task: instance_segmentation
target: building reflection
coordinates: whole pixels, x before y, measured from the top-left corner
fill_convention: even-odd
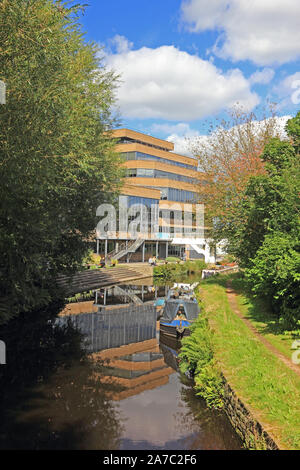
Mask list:
[[[80,330],[84,337],[84,345],[91,359],[102,364],[101,373],[96,373],[100,381],[112,386],[111,399],[118,401],[157,387],[167,384],[169,375],[175,371],[165,363],[164,356],[159,347],[157,339],[157,313],[152,301],[151,304],[133,304],[111,308],[99,308],[99,312],[65,316],[61,317],[59,321],[63,323],[70,321]],[[142,290],[144,286],[140,286]]]
[[[110,383],[122,387],[122,391],[115,391],[111,394],[111,398],[117,401],[134,396],[144,391],[153,389],[168,383],[170,375],[174,373],[174,369],[167,365],[156,338],[151,340],[134,343],[129,345],[99,352],[91,356],[95,359],[99,359],[104,362],[101,379],[104,382]]]
[[[81,332],[84,338],[83,345],[89,354],[107,349],[117,348],[122,346],[141,342],[152,339],[156,337],[156,330],[157,316],[156,307],[152,304],[133,305],[134,304],[107,309],[102,309],[98,312],[92,313],[85,313],[74,315],[64,315],[57,320],[60,325],[64,325],[70,322]]]

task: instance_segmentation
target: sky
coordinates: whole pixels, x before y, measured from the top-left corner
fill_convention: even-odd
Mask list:
[[[300,0],[193,0],[87,0],[88,5],[80,19],[86,39],[98,43],[102,48],[102,62],[108,70],[114,70],[120,77],[116,95],[121,127],[125,127],[174,142],[177,153],[189,154],[188,139],[208,134],[210,124],[216,125],[218,119],[226,118],[226,111],[237,103],[246,111],[262,110],[269,101],[277,103],[277,112],[284,123],[287,116],[295,116],[300,107]]]

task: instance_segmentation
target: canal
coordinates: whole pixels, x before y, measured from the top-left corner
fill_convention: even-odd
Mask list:
[[[43,380],[38,380],[32,385],[14,392],[1,412],[0,435],[0,449],[78,449],[133,450],[137,449],[154,450],[233,450],[242,448],[241,442],[224,413],[208,409],[204,402],[195,395],[192,380],[179,372],[177,355],[181,344],[176,340],[160,337],[156,310],[152,301],[166,294],[168,286],[152,286],[148,284],[125,286],[115,290],[98,291],[96,303],[98,310],[62,316],[58,322],[62,327],[76,326],[83,336],[82,344],[87,354],[82,358],[73,361],[66,367],[59,368]],[[131,298],[132,303],[126,304],[126,296]]]

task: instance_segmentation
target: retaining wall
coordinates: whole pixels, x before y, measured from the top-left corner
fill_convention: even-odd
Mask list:
[[[225,411],[232,425],[244,443],[244,444],[247,449],[269,450],[280,450],[279,446],[271,436],[255,418],[250,411],[236,394],[233,389],[229,384],[226,378],[223,375],[224,385],[224,399]]]

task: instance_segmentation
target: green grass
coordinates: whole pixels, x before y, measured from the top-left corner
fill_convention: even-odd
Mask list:
[[[291,347],[294,340],[300,338],[300,329],[292,331],[288,331],[283,328],[282,324],[279,323],[277,318],[270,310],[270,309],[264,300],[252,296],[245,285],[245,282],[238,274],[232,277],[232,286],[238,294],[237,300],[241,311],[246,318],[253,324],[260,334],[261,334],[280,352],[289,359],[291,358],[292,351]]]
[[[180,262],[181,260],[181,259],[177,257],[170,256],[166,258],[166,261],[171,262]]]
[[[238,316],[231,311],[225,290],[226,278],[220,277],[206,280],[201,284],[200,294],[211,325],[214,331],[214,348],[217,359],[224,373],[242,400],[255,411],[258,418],[267,428],[281,446],[292,449],[300,449],[300,378],[271,353],[254,335]],[[246,305],[241,297],[240,301],[246,310]]]

